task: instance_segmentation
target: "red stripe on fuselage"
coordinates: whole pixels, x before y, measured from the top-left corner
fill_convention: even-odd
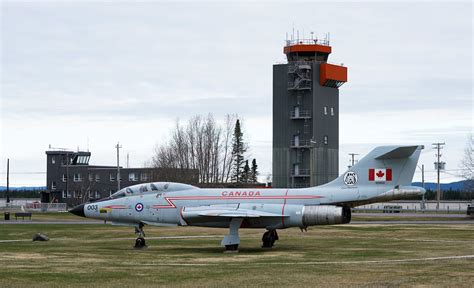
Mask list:
[[[287,199],[288,191],[289,191],[287,188],[285,195],[284,203],[282,209],[282,225],[284,228],[284,217],[285,219],[284,212]]]
[[[168,205],[153,205],[152,208],[158,209],[177,208],[173,201],[180,200],[247,200],[251,199],[252,200],[268,200],[283,199],[285,204],[287,199],[316,199],[323,198],[323,196],[305,195],[292,195],[288,196],[288,189],[286,194],[281,196],[187,196],[163,197],[168,203]]]

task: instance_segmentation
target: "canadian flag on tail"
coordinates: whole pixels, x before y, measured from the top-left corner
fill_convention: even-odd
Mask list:
[[[392,169],[369,169],[369,181],[374,181],[380,183],[388,181],[392,181]]]

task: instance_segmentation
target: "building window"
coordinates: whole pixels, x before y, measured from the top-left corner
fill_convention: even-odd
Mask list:
[[[56,190],[56,181],[52,181],[51,188],[51,190]]]
[[[328,137],[326,134],[324,137],[324,141],[323,141],[325,145],[328,145]]]
[[[332,108],[331,106],[330,111],[331,116],[334,116],[335,115],[334,110],[333,106]]]
[[[62,193],[62,198],[65,199],[66,197],[66,191],[63,190]]]
[[[62,182],[66,182],[67,180],[67,176],[68,175],[64,174],[62,176]]]
[[[324,106],[324,115],[327,115],[328,114],[327,107],[328,106]]]
[[[55,164],[55,158],[56,157],[52,156],[51,161],[52,164]]]
[[[74,176],[74,182],[82,182],[82,175],[79,173],[75,173]]]
[[[68,189],[67,194],[67,198],[71,198],[71,193]]]
[[[141,181],[149,181],[150,179],[150,173],[146,172],[142,172],[144,173],[141,173]]]
[[[99,182],[100,180],[100,175],[98,172],[95,176],[95,181]]]
[[[99,199],[101,197],[99,191],[96,191],[95,196],[96,199]]]
[[[116,173],[110,173],[110,181],[116,181]]]
[[[129,173],[129,181],[138,181],[138,173]]]

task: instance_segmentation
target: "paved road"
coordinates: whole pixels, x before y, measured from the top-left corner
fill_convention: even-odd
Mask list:
[[[401,220],[399,221],[351,221],[350,225],[351,224],[356,225],[439,225],[437,224],[454,225],[467,224],[474,225],[474,220],[468,220],[436,221],[405,221]],[[29,224],[42,225],[40,224],[49,225],[53,224],[66,225],[104,225],[104,221],[0,221],[0,225],[22,225]]]
[[[447,214],[425,213],[361,213],[353,212],[352,214],[353,216],[374,217],[398,217],[402,218],[406,217],[425,218],[469,218],[469,216],[465,214]]]
[[[474,221],[464,220],[458,220],[460,221],[455,220],[451,221],[405,221],[401,220],[403,221],[351,221],[350,225],[351,224],[358,225],[440,225],[438,224],[445,225],[474,225]]]

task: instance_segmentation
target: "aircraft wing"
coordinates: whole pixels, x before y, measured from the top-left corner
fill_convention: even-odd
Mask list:
[[[289,217],[289,216],[281,214],[281,208],[278,214],[275,210],[275,212],[271,212],[254,209],[250,207],[241,207],[245,205],[235,204],[237,205],[212,205],[208,206],[188,207],[183,207],[181,213],[182,217],[186,219],[202,217],[230,218],[251,218],[282,217]],[[249,205],[247,202],[245,206]]]
[[[236,218],[248,218],[271,217],[282,217],[282,215],[271,213],[259,211],[250,210],[246,209],[241,209],[237,210],[211,210],[199,212],[198,213],[199,216],[208,217],[215,217]]]

